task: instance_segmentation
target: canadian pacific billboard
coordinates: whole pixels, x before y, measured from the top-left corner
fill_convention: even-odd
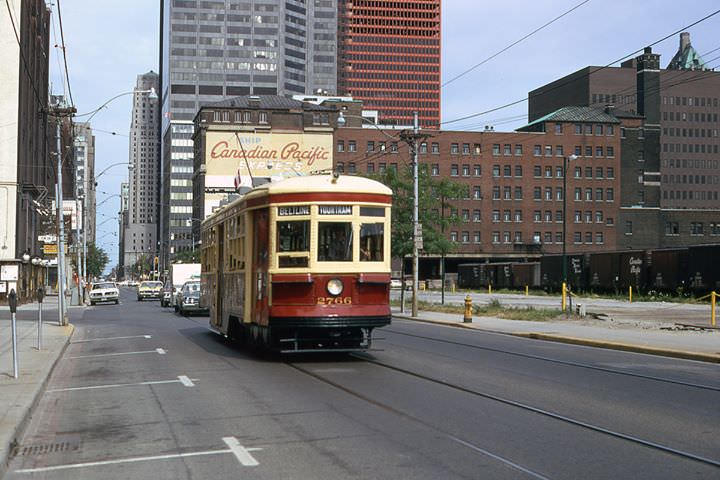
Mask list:
[[[290,177],[306,175],[316,171],[331,170],[333,163],[333,135],[328,133],[279,133],[219,132],[207,131],[205,139],[205,189],[249,187],[269,181],[275,181]]]

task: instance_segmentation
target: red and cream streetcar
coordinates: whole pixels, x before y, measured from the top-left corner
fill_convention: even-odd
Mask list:
[[[371,348],[372,329],[390,324],[389,288],[391,276],[390,253],[391,190],[382,184],[366,178],[333,174],[296,177],[256,187],[241,198],[213,213],[202,223],[202,273],[201,304],[210,306],[210,326],[220,333],[244,343],[281,352],[334,351],[355,351]]]

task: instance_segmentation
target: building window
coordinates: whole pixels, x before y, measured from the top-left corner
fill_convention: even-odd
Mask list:
[[[463,155],[469,155],[470,153],[470,145],[467,143],[463,143],[462,147],[462,151]]]
[[[493,200],[499,200],[500,198],[500,187],[498,186],[493,186],[493,190],[492,195]]]
[[[522,144],[516,144],[515,147],[515,155],[517,156],[521,156],[523,153],[523,148]]]
[[[679,227],[678,222],[666,222],[665,227],[665,235],[668,236],[675,236],[679,235]],[[713,229],[712,228],[714,224],[711,224],[711,229]],[[711,230],[711,234],[712,234],[712,230]]]
[[[495,223],[499,222],[500,220],[500,211],[498,210],[493,210],[492,213],[492,222]]]
[[[601,146],[597,146],[595,150],[595,156],[598,157],[603,157],[603,147]]]
[[[340,152],[344,152],[345,148],[345,145],[343,140],[338,140],[337,145],[337,151]]]
[[[511,222],[512,220],[512,215],[510,210],[504,210],[503,213],[503,222]]]
[[[574,170],[574,178],[578,179],[582,177],[582,168],[580,167],[575,167]]]
[[[374,163],[371,162],[367,164],[367,173],[371,174],[375,172],[375,167]]]
[[[522,177],[522,165],[516,165],[515,168],[515,174],[514,172],[515,177]]]
[[[462,212],[462,218],[463,222],[469,222],[470,220],[470,213],[469,209],[463,209]]]
[[[458,235],[457,231],[451,231],[450,236],[450,240],[453,242],[457,242],[458,240]]]
[[[610,146],[608,146],[607,145],[606,150],[607,157],[614,157],[614,147]]]
[[[585,149],[585,157],[592,157],[592,146],[586,146]]]
[[[606,128],[606,135],[611,136],[615,135],[614,134],[614,126],[612,125],[607,125]]]
[[[533,192],[533,199],[536,200],[541,200],[542,195],[541,191],[541,187],[534,187]]]
[[[266,112],[260,111],[262,112],[258,112],[258,123],[261,124],[267,124],[268,122],[268,112]]]
[[[431,145],[431,150],[432,154],[438,154],[440,153],[439,144],[435,142],[434,141]]]
[[[356,143],[354,140],[350,140],[348,143],[348,151],[351,152],[356,152],[357,148]]]
[[[603,232],[596,232],[595,237],[596,235],[596,244],[604,244],[604,236]]]
[[[474,144],[473,147],[473,151],[474,155],[480,155],[482,152],[482,148],[481,144]]]
[[[541,166],[537,165],[536,164],[533,168],[533,176],[537,178],[542,176],[542,171]]]
[[[420,145],[419,152],[421,154],[427,154],[428,152],[427,144],[426,142],[422,142]]]
[[[515,189],[514,194],[515,200],[522,200],[523,198],[523,191],[521,186],[516,186]]]
[[[456,164],[451,164],[451,176],[458,176],[459,172],[458,171],[458,165]]]
[[[493,165],[492,169],[492,173],[493,177],[499,177],[500,175],[500,166],[498,165]]]
[[[473,166],[474,176],[481,176],[481,165],[475,165]]]
[[[613,201],[614,201],[614,192],[613,188],[607,188],[606,191],[606,201],[610,202]]]
[[[451,154],[459,154],[459,144],[457,143],[452,143],[451,146]]]
[[[561,123],[555,123],[554,129],[556,135],[559,135],[563,133],[563,127]]]
[[[503,154],[508,156],[512,154],[512,148],[510,144],[504,144],[503,149]]]
[[[552,188],[550,187],[546,187],[545,189],[545,193],[544,198],[546,201],[551,201],[552,199]]]
[[[576,124],[578,123],[574,124],[574,134],[579,135],[583,134],[582,133],[582,124]]]
[[[601,211],[596,211],[595,214],[595,222],[598,223],[603,223],[603,212]]]
[[[715,236],[720,235],[720,223],[715,222],[709,224],[710,226],[710,235]]]
[[[481,211],[480,209],[477,209],[473,210],[473,222],[481,222]]]
[[[564,154],[564,150],[562,145],[556,145],[556,156],[562,157]]]
[[[633,233],[633,222],[631,221],[626,221],[625,226],[625,235],[632,235]]]
[[[607,178],[610,179],[614,179],[614,167],[607,167]]]
[[[468,244],[469,242],[470,236],[468,231],[463,231],[462,234],[462,243],[464,244]]]
[[[506,177],[510,177],[511,175],[512,170],[510,165],[504,165],[503,168],[503,176]]]
[[[393,153],[397,153],[398,151],[398,143],[396,142],[391,142],[390,149],[391,152]]]
[[[603,125],[601,124],[597,124],[599,125],[595,125],[595,135],[603,135]]]
[[[477,200],[481,200],[481,187],[479,186],[474,186],[473,189],[473,199]]]
[[[313,125],[329,125],[329,114],[327,113],[317,112],[319,113],[313,113]]]
[[[552,156],[552,146],[550,145],[546,145],[545,148],[545,156],[549,157]]]
[[[575,244],[580,244],[582,241],[582,237],[580,232],[574,232],[573,236],[573,240]]]
[[[541,156],[542,152],[542,148],[541,145],[534,145],[534,149],[533,152],[534,156]]]
[[[369,152],[373,152],[375,149],[375,145],[374,141],[367,141],[367,151]]]
[[[492,243],[495,244],[499,244],[500,240],[500,232],[498,231],[493,231],[492,234]]]
[[[462,167],[462,175],[466,177],[469,176],[470,176],[470,165],[468,164],[464,164]]]
[[[694,236],[703,236],[704,234],[704,226],[703,222],[691,222],[690,227],[690,234]]]
[[[509,231],[505,231],[504,233],[503,231],[503,242],[507,244],[509,244],[511,240],[511,235]]]
[[[439,176],[440,174],[439,168],[439,164],[432,164],[431,167],[431,176]]]
[[[582,219],[582,212],[579,210],[575,210],[574,213],[574,223],[580,223]]]
[[[585,235],[585,243],[590,244],[592,244],[593,236],[592,237],[592,232],[586,232]]]
[[[479,231],[475,231],[473,237],[473,242],[476,244],[480,244],[481,242],[481,234]]]
[[[492,151],[492,155],[500,155],[500,144],[493,144]]]
[[[514,221],[517,223],[521,223],[522,221],[522,210],[515,210],[514,215]]]

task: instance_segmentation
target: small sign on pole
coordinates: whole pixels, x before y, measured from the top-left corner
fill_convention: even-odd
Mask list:
[[[17,300],[17,294],[13,288],[8,295],[8,301],[11,313],[12,347],[13,369],[13,378],[18,379],[19,375],[19,371],[17,349],[17,333],[16,322]]]

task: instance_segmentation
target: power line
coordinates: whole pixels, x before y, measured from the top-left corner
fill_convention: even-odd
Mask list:
[[[488,110],[464,116],[456,119],[440,122],[441,125],[462,121],[504,109],[527,101],[530,97],[523,98]],[[720,10],[717,10],[704,17],[680,29],[675,31],[648,45],[648,47],[653,46],[681,33],[698,24],[720,13]],[[618,63],[643,51],[644,47],[624,56],[619,59],[609,63],[604,66],[589,70],[583,77],[588,77],[592,74],[607,68],[616,63]],[[571,78],[549,88],[541,93],[548,93],[579,79],[577,78]]]
[[[64,62],[65,70],[65,76],[67,83],[67,89],[70,100],[71,107],[74,103],[70,84],[68,67],[67,60],[66,49],[64,37],[64,33],[62,20],[60,0],[57,0],[57,9],[61,40],[61,45]]]
[[[455,81],[496,57],[518,44],[559,20],[591,0],[585,0],[548,22],[504,48],[477,64],[452,78],[441,85],[442,88]]]
[[[12,13],[11,7],[8,0],[6,0],[6,4],[8,13],[15,36],[18,45],[18,49],[22,60],[25,71],[30,81],[31,86],[38,104],[41,111],[45,108],[39,94],[32,74],[28,66],[27,60],[23,51],[17,28]]]

